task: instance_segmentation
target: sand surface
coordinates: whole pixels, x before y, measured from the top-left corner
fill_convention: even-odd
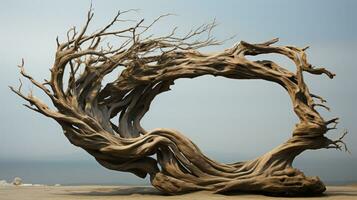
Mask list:
[[[292,199],[296,200],[301,199],[311,199],[316,200],[320,199],[339,200],[357,200],[357,185],[355,186],[328,186],[327,190],[323,196],[315,197],[297,197],[291,198],[271,197],[262,195],[250,194],[242,194],[228,195],[212,194],[206,191],[174,196],[169,196],[161,194],[160,192],[151,187],[117,186],[16,186],[6,186],[0,187],[0,200],[72,200],[83,199],[110,200],[115,199],[119,200],[126,199],[134,199],[139,200],[143,199],[150,200],[164,199],[175,200],[200,200],[198,199],[207,200],[229,200],[234,199],[238,200],[243,199],[262,199],[266,200],[273,199],[275,200],[280,199]]]

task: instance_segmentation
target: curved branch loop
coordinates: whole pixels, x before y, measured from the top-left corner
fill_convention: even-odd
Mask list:
[[[288,195],[320,193],[325,190],[324,184],[316,177],[307,177],[291,165],[295,157],[307,149],[334,148],[339,149],[343,146],[347,149],[342,137],[333,141],[324,136],[328,130],[336,128],[337,118],[325,121],[315,109],[315,105],[327,108],[324,98],[310,93],[303,76],[303,72],[319,75],[326,74],[330,79],[335,75],[326,69],[313,67],[307,60],[305,49],[291,46],[275,46],[278,38],[262,43],[254,44],[243,41],[233,47],[217,53],[202,53],[197,50],[206,46],[220,44],[210,36],[212,28],[216,25],[214,22],[197,28],[182,37],[175,35],[176,27],[169,35],[158,37],[144,35],[161,16],[151,24],[145,25],[143,19],[128,28],[119,30],[110,30],[118,23],[123,12],[119,12],[107,26],[87,36],[87,28],[93,16],[91,9],[84,27],[77,33],[74,27],[69,31],[67,41],[62,43],[57,39],[58,46],[51,72],[51,79],[43,84],[36,81],[24,71],[23,63],[20,67],[20,73],[48,95],[56,109],[52,109],[31,94],[27,96],[21,92],[21,87],[17,90],[11,87],[12,91],[30,103],[28,107],[57,121],[61,126],[65,135],[71,143],[84,149],[96,159],[100,164],[109,169],[130,172],[140,177],[150,176],[152,184],[158,189],[171,194],[199,190],[210,190],[215,192],[240,191],[255,191]],[[203,75],[221,76],[231,79],[260,79],[277,83],[283,87],[290,96],[294,111],[299,119],[289,140],[256,159],[232,164],[223,164],[206,157],[192,141],[179,132],[169,129],[159,129],[147,131],[141,126],[140,121],[148,110],[153,99],[161,93],[169,90],[174,81],[180,78],[195,78]],[[292,72],[272,61],[266,60],[252,61],[245,57],[272,53],[282,55],[292,60],[296,67],[296,71]],[[121,71],[115,80],[103,85],[103,79],[118,67]],[[120,46],[107,44],[102,46],[102,41],[107,37],[123,41]],[[207,32],[208,38],[199,41],[199,35]],[[64,81],[64,71],[69,71],[69,79]],[[116,115],[120,117],[116,123],[112,121]],[[320,99],[321,103],[315,103],[314,98]],[[329,124],[336,125],[331,128]]]

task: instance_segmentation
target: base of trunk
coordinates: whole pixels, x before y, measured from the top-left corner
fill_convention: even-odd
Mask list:
[[[326,189],[324,183],[317,177],[307,177],[297,169],[289,168],[282,171],[275,172],[271,175],[264,174],[253,176],[250,178],[239,178],[229,180],[222,178],[222,182],[214,183],[211,185],[201,185],[194,183],[186,182],[164,174],[160,172],[153,177],[151,182],[153,186],[159,190],[169,194],[180,194],[188,192],[203,190],[209,190],[215,193],[221,193],[223,194],[247,192],[252,193],[260,193],[273,196],[314,196],[322,194]]]

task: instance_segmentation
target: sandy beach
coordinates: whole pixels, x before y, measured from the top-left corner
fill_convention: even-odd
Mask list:
[[[206,191],[174,196],[168,196],[161,193],[155,189],[149,186],[143,186],[139,187],[131,186],[5,186],[0,188],[0,200],[48,200],[46,199],[57,200],[95,199],[97,200],[126,199],[134,199],[139,200],[144,199],[148,200],[165,199],[175,200],[178,199],[183,200],[187,199],[194,200],[226,200],[256,199],[262,199],[266,200],[273,199],[292,199],[290,198],[273,197],[253,194],[240,194],[230,195],[212,194]],[[320,199],[339,200],[357,200],[357,185],[351,186],[328,186],[327,190],[323,196],[315,197],[301,197],[293,198],[294,200],[303,199],[312,199],[316,200]]]

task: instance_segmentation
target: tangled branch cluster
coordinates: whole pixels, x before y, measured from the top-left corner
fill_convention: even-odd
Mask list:
[[[134,23],[131,27],[118,30],[112,30],[115,24],[122,22],[121,16],[129,11],[119,12],[109,24],[91,34],[86,33],[93,16],[93,11],[89,10],[84,28],[77,32],[76,28],[71,28],[67,33],[67,40],[61,43],[57,37],[57,49],[54,63],[51,69],[51,78],[43,83],[37,81],[24,71],[24,61],[20,66],[20,73],[46,94],[52,101],[54,108],[50,107],[31,93],[27,95],[22,93],[21,86],[17,89],[10,87],[12,91],[28,102],[27,107],[57,121],[62,128],[65,135],[71,143],[84,149],[96,159],[100,164],[109,169],[130,172],[140,177],[150,176],[151,183],[158,189],[171,194],[197,190],[211,190],[216,192],[237,191],[254,191],[283,194],[322,193],[325,189],[324,184],[316,177],[307,177],[291,165],[295,157],[305,150],[327,148],[347,149],[342,137],[336,140],[331,140],[325,136],[327,131],[336,128],[338,118],[325,121],[315,109],[316,105],[328,109],[323,98],[310,93],[303,76],[304,72],[317,75],[324,74],[331,78],[335,75],[324,68],[315,67],[308,63],[305,52],[307,48],[299,48],[291,46],[273,46],[279,39],[274,39],[263,43],[251,44],[243,41],[219,53],[202,53],[197,50],[203,47],[220,44],[211,35],[211,30],[216,26],[215,22],[198,27],[181,37],[176,35],[176,28],[166,36],[156,37],[145,34],[157,21],[166,15],[161,16],[147,25],[141,20]],[[228,164],[223,164],[206,157],[195,144],[179,132],[169,129],[156,129],[148,132],[141,126],[140,121],[148,110],[153,99],[159,94],[168,90],[177,78],[194,78],[203,75],[221,76],[232,79],[260,79],[274,82],[282,86],[290,95],[294,110],[300,121],[295,127],[291,138],[280,146],[253,160]],[[245,57],[271,53],[283,55],[293,61],[296,66],[296,71],[292,72],[270,60],[251,61]],[[122,69],[117,78],[113,81],[102,86],[104,78],[116,69]],[[121,45],[102,44],[105,38],[122,40]],[[66,72],[70,73],[68,80],[63,77]],[[200,39],[202,34],[208,35],[205,39]],[[314,98],[319,99],[321,103],[315,103]],[[118,116],[118,121],[113,120]]]

